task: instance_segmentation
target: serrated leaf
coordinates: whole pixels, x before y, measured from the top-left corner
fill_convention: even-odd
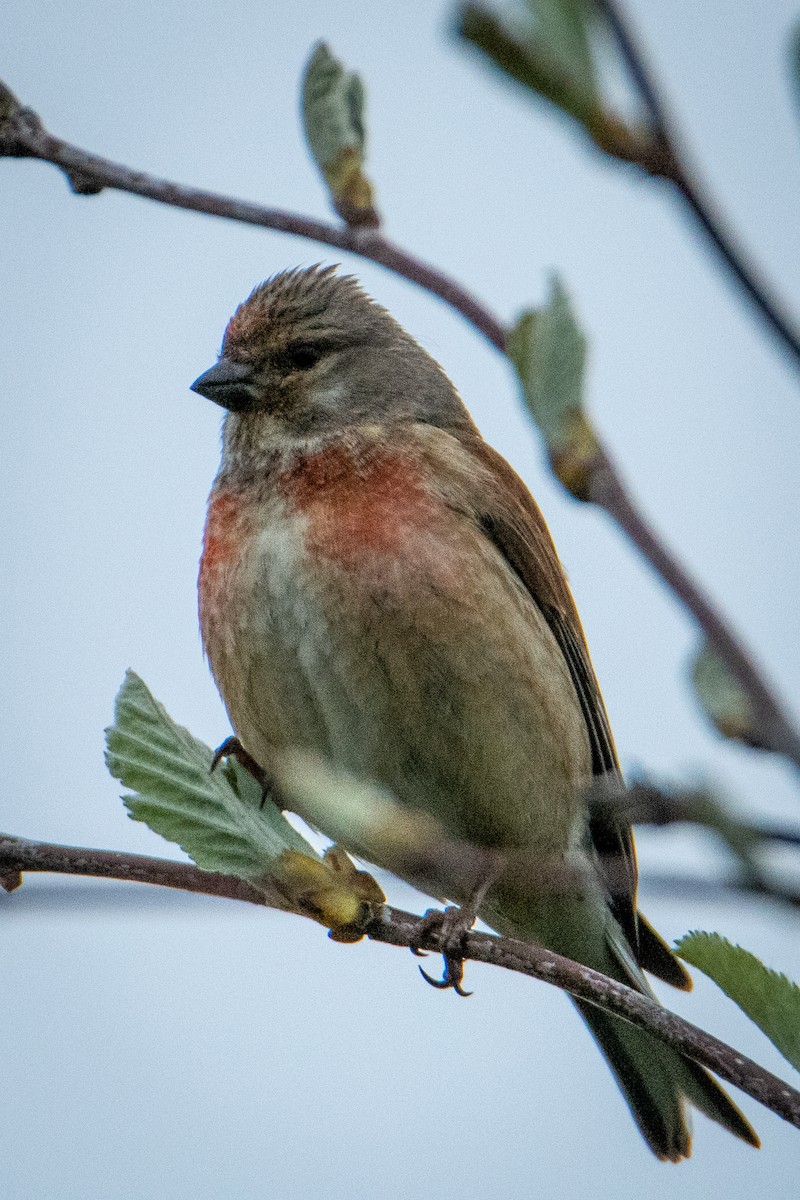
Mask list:
[[[182,727],[176,724],[138,676],[129,671],[115,701],[115,722],[106,732],[108,770],[133,793],[122,797],[132,817],[143,822],[166,839],[178,843],[200,868],[230,874],[256,884],[273,868],[284,851],[293,850],[318,858],[317,854],[271,803],[260,809],[260,789],[241,767],[232,763],[211,773],[212,750]]]
[[[800,987],[784,975],[767,968],[756,956],[718,934],[695,931],[688,934],[677,942],[675,952],[685,961],[696,967],[714,981],[729,998],[733,1000],[773,1043],[779,1051],[796,1069],[800,1071]]]
[[[586,339],[573,313],[567,292],[558,278],[553,276],[547,302],[538,309],[525,311],[509,334],[507,350],[519,377],[525,402],[544,438],[551,461],[560,479],[579,498],[586,499],[588,492],[588,470],[597,447],[596,439],[583,408],[583,386],[586,352]]]
[[[365,123],[365,92],[362,80],[357,74],[348,72],[332,54],[326,44],[321,42],[314,49],[306,67],[302,88],[302,113],[305,132],[312,155],[326,181],[335,209],[351,225],[377,225],[379,220],[374,205],[373,188],[363,170],[366,140]]]
[[[692,667],[692,679],[695,692],[707,716],[718,730],[726,737],[757,747],[760,741],[750,699],[717,652],[706,642],[695,657]]]

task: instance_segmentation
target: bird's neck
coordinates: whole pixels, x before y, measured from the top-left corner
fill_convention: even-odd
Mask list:
[[[369,424],[349,426],[335,431],[327,430],[311,433],[300,433],[267,421],[252,422],[229,413],[224,422],[222,457],[216,485],[242,490],[254,485],[267,488],[279,478],[299,467],[304,461],[319,460],[329,450],[334,452],[329,461],[343,461],[358,462],[372,457],[377,449],[392,440],[393,429],[381,425]]]

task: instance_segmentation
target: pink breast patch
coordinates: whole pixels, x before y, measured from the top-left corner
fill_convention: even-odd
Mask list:
[[[414,535],[430,525],[435,511],[434,502],[424,487],[420,470],[409,456],[380,450],[367,456],[358,454],[346,446],[334,445],[301,458],[280,476],[277,487],[291,509],[307,518],[306,546],[309,552],[321,555],[346,567],[353,567],[367,557],[400,555]]]

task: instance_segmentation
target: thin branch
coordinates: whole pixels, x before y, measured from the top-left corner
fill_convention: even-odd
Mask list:
[[[666,900],[721,905],[742,904],[742,898],[768,902],[777,901],[793,908],[800,908],[800,892],[787,889],[785,895],[777,894],[772,890],[767,894],[735,877],[712,878],[677,872],[654,872],[648,869],[645,875],[640,878],[640,890],[647,901],[655,897]],[[113,877],[106,883],[88,883],[83,886],[39,886],[35,889],[26,889],[17,901],[21,911],[30,912],[43,906],[56,907],[63,912],[66,905],[73,911],[89,909],[93,912],[100,910],[117,911],[131,909],[140,911],[142,906],[142,891],[118,887]],[[159,895],[165,906],[168,902],[167,891],[149,895],[154,909]],[[10,892],[19,886],[17,882],[5,889]]]
[[[19,874],[24,871],[77,875],[131,882],[155,884],[164,887],[266,905],[270,903],[266,895],[237,877],[204,871],[189,863],[141,855],[47,843],[0,834],[0,879],[10,880],[13,886],[4,885],[9,892],[21,884]]]
[[[726,228],[722,217],[688,170],[684,157],[679,151],[671,120],[643,52],[617,0],[596,0],[615,36],[632,79],[644,104],[652,130],[653,139],[667,165],[659,174],[676,187],[728,268],[786,348],[800,362],[800,335],[791,318],[754,265],[747,262],[746,253]],[[641,165],[652,175],[651,153]]]
[[[469,933],[464,942],[465,958],[519,972],[553,985],[617,1015],[646,1030],[730,1082],[794,1126],[800,1129],[800,1092],[737,1051],[643,995],[591,969],[537,946],[494,935]],[[240,880],[201,871],[187,864],[136,855],[40,843],[3,835],[0,839],[0,878],[26,871],[51,871],[143,882],[264,904],[265,896]],[[386,906],[363,931],[372,940],[409,949],[417,943],[420,917]],[[422,948],[441,953],[440,932],[433,929],[421,941]]]
[[[654,875],[650,872],[642,884],[650,890],[658,890],[673,895],[686,893],[687,888],[696,894],[725,899],[744,894],[779,902],[792,908],[800,908],[800,890],[780,881],[762,853],[777,846],[800,848],[800,830],[764,822],[747,820],[733,813],[712,792],[693,789],[666,791],[649,783],[635,782],[629,786],[606,779],[596,779],[587,796],[590,815],[617,824],[623,830],[633,825],[648,824],[661,827],[671,824],[690,824],[707,829],[719,837],[731,855],[736,868],[735,873],[722,878],[701,880],[690,876],[678,878],[670,874]],[[611,855],[602,857],[604,877],[608,877],[610,891],[614,895],[617,878],[624,895],[625,867]]]
[[[600,448],[591,465],[590,499],[613,518],[670,589],[694,617],[711,645],[747,694],[753,708],[754,723],[763,747],[784,755],[800,768],[800,734],[783,711],[777,698],[765,682],[755,664],[717,610],[674,555],[667,548],[636,507],[613,463],[604,449]]]
[[[628,785],[609,786],[609,781],[599,777],[594,782],[588,796],[590,811],[626,825],[652,825],[661,827],[669,824],[684,823],[699,825],[718,832],[723,824],[726,832],[735,832],[754,845],[780,845],[800,849],[800,828],[741,817],[730,812],[707,790],[683,788],[668,791],[647,782],[635,781]]]
[[[74,191],[79,194],[94,195],[107,188],[128,192],[175,207],[301,236],[360,256],[380,264],[437,296],[462,315],[500,351],[505,349],[505,332],[500,322],[465,288],[433,266],[418,259],[373,230],[332,224],[283,210],[231,198],[217,193],[184,186],[128,167],[88,152],[50,134],[33,111],[19,105],[7,88],[0,84],[0,156],[31,157],[52,163],[65,172]]]
[[[468,290],[432,266],[421,261],[374,231],[337,226],[299,215],[184,186],[137,171],[85,151],[47,133],[36,113],[20,105],[10,90],[0,82],[0,156],[35,157],[61,167],[78,193],[95,194],[107,186],[170,205],[309,238],[359,255],[380,264],[443,299],[451,307],[460,313],[500,351],[505,352],[506,336],[502,323]],[[787,756],[800,767],[800,734],[792,725],[733,632],[639,514],[607,454],[601,450],[593,473],[591,498],[609,512],[677,596],[683,601],[723,660],[751,698],[761,721],[760,732],[764,747]]]

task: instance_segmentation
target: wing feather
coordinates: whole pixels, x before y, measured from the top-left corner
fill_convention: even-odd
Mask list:
[[[504,459],[478,436],[461,434],[459,440],[479,462],[496,486],[488,488],[489,502],[477,516],[487,536],[502,553],[541,610],[565,658],[585,722],[592,755],[593,772],[597,777],[621,773],[610,725],[575,604],[543,516],[526,486]],[[600,814],[590,818],[589,836],[606,878],[612,910],[630,943],[641,966],[672,985],[684,989],[691,987],[691,979],[653,928],[636,912],[638,872],[632,829]]]

